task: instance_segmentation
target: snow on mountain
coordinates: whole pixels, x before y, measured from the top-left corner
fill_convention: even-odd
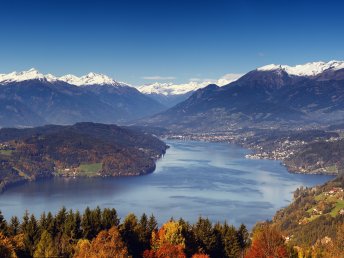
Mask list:
[[[79,77],[70,74],[57,78],[60,80],[77,86],[96,85],[103,85],[122,86],[126,85],[128,84],[118,82],[107,76],[103,74],[99,74],[91,72],[89,74]]]
[[[56,77],[50,74],[44,75],[35,69],[33,68],[27,71],[18,72],[14,72],[7,74],[0,74],[0,83],[5,84],[13,82],[19,82],[28,80],[32,80],[36,79],[41,80],[46,80],[50,82],[52,81],[56,81],[57,79]]]
[[[338,61],[332,60],[334,61],[324,62],[312,62],[301,65],[292,66],[284,65],[278,65],[272,64],[261,67],[256,70],[261,71],[265,71],[282,70],[286,72],[291,75],[302,76],[315,76],[324,72],[324,71],[331,70],[335,70],[344,69],[344,61]]]
[[[92,72],[86,75],[79,77],[69,74],[61,77],[57,77],[51,74],[47,74],[45,75],[33,68],[29,69],[31,70],[19,72],[14,72],[7,74],[0,74],[0,84],[6,84],[14,82],[19,82],[29,80],[44,80],[49,82],[62,81],[78,86],[95,85],[105,85],[120,86],[124,86],[129,85],[124,83],[118,82],[107,76],[102,74],[92,73]]]
[[[191,79],[190,82],[182,84],[177,84],[169,82],[170,83],[162,83],[156,82],[151,84],[147,84],[137,87],[139,91],[145,94],[158,94],[167,96],[170,95],[178,95],[185,94],[189,92],[194,91],[207,86],[210,84],[216,84],[219,86],[223,86],[228,84],[240,78],[243,74],[226,74],[217,80],[207,79],[202,81],[197,78]]]

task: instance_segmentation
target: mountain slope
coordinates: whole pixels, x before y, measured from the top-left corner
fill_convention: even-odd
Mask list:
[[[309,251],[311,246],[316,247],[330,247],[329,243],[337,238],[336,233],[338,226],[343,225],[344,221],[344,189],[344,176],[342,175],[321,186],[317,186],[310,188],[303,188],[297,189],[294,193],[294,200],[290,205],[277,212],[273,219],[273,224],[287,236],[289,241],[292,245],[301,247],[302,248],[306,247]],[[323,241],[323,239],[328,239],[328,241]],[[325,255],[324,257],[329,257]]]
[[[0,99],[2,103],[0,105],[0,127],[8,127],[17,126],[21,127],[42,125],[45,124],[72,124],[76,122],[93,122],[112,123],[125,122],[142,117],[154,114],[164,109],[162,105],[141,93],[136,89],[122,83],[119,83],[104,75],[92,73],[82,77],[78,77],[69,75],[64,77],[59,78],[52,75],[44,75],[32,69],[25,72],[13,73],[6,75],[0,75]],[[72,82],[78,85],[69,84]]]
[[[222,87],[212,85],[198,90],[185,101],[166,111],[152,117],[145,123],[168,127],[177,130],[193,130],[200,131],[215,130],[219,131],[234,128],[248,127],[267,128],[285,126],[298,126],[308,124],[319,124],[336,123],[344,117],[344,81],[341,76],[344,69],[340,69],[343,62],[333,68],[327,62],[309,72],[306,68],[298,66],[298,73],[307,75],[296,75],[295,69],[291,72],[286,67],[273,65],[263,69],[259,68],[248,73],[236,81]],[[312,65],[306,64],[307,67]]]
[[[114,87],[110,85],[88,85],[82,87],[86,92],[94,95],[103,103],[110,107],[112,111],[113,116],[115,116],[115,121],[127,121],[147,116],[151,114],[155,114],[162,110],[166,109],[164,105],[156,101],[141,93],[135,88],[123,85],[120,87]]]

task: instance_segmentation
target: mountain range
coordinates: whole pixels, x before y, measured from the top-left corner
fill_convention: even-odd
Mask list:
[[[44,75],[33,69],[19,73],[15,72],[8,74],[0,74],[0,127],[27,127],[48,124],[73,124],[79,122],[123,123],[162,111],[165,107],[151,98],[141,93],[135,88],[123,83],[118,82],[105,75],[93,73],[80,77],[72,75],[68,75],[60,77],[56,77],[50,74]]]
[[[249,72],[237,80],[222,87],[213,84],[198,90],[186,100],[167,110],[153,116],[149,120],[141,121],[147,125],[161,126],[176,130],[207,131],[223,131],[248,127],[261,128],[275,128],[279,127],[296,128],[305,126],[309,127],[341,123],[344,119],[344,61],[331,61],[329,62],[316,62],[299,65],[293,67],[284,65],[268,65]]]
[[[161,83],[157,82],[149,84],[145,84],[138,87],[137,88],[139,91],[149,96],[163,105],[167,107],[171,107],[185,100],[193,94],[197,90],[205,87],[210,84],[214,83],[219,86],[223,86],[228,84],[236,80],[242,76],[242,74],[237,74],[229,73],[216,80],[212,79],[208,79],[192,78],[189,82],[180,84],[171,82],[165,83]]]
[[[296,66],[278,65],[269,65],[258,68],[236,79],[231,75],[216,81],[219,85],[211,84],[206,87],[205,82],[190,82],[185,84],[157,83],[136,88],[124,83],[118,82],[105,75],[94,73],[90,73],[84,76],[67,75],[59,77],[50,74],[44,75],[33,69],[18,73],[0,74],[0,127],[28,127],[49,124],[57,124],[64,125],[79,122],[118,123],[122,124],[135,122],[136,124],[163,127],[175,130],[192,131],[224,131],[249,127],[254,128],[288,128],[311,127],[344,123],[344,61],[331,61],[329,62],[314,62]]]

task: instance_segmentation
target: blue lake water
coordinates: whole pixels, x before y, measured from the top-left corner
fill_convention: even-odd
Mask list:
[[[157,162],[157,169],[150,175],[138,177],[110,178],[57,178],[24,184],[12,187],[0,195],[0,208],[6,219],[14,215],[21,217],[26,210],[37,215],[44,211],[57,212],[62,206],[82,211],[87,207],[115,207],[122,218],[131,211],[140,216],[143,212],[156,215],[159,223],[163,223],[172,217],[177,218],[182,217],[191,222],[195,222],[200,215],[208,217],[213,221],[227,221],[232,224],[237,225],[244,222],[249,228],[258,221],[270,219],[277,210],[287,205],[292,199],[292,193],[298,186],[311,186],[324,183],[332,178],[331,176],[292,174],[288,173],[285,167],[281,166],[279,161],[246,159],[245,154],[251,152],[234,145],[223,143],[211,143],[187,141],[168,141],[169,148],[165,156]]]

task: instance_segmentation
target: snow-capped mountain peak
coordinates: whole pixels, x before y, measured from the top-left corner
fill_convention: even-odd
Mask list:
[[[315,76],[324,72],[324,71],[331,70],[335,70],[344,69],[344,61],[340,61],[332,60],[334,61],[324,62],[312,62],[301,65],[292,66],[284,65],[278,65],[272,64],[261,67],[256,70],[261,71],[267,71],[282,70],[286,72],[291,75],[300,76]]]
[[[50,74],[44,75],[37,70],[33,68],[29,69],[30,70],[19,72],[14,72],[7,74],[0,74],[0,83],[5,84],[13,82],[19,82],[29,80],[33,80],[37,79],[39,80],[56,81],[57,79],[56,77]]]
[[[41,73],[37,70],[33,68],[29,69],[30,70],[19,72],[13,72],[6,74],[0,74],[0,84],[6,84],[14,82],[18,82],[30,80],[40,80],[50,82],[61,81],[66,82],[70,84],[78,86],[95,85],[106,85],[119,86],[123,86],[127,85],[127,84],[116,81],[109,77],[105,75],[91,72],[86,75],[80,77],[70,74],[59,77],[57,77],[51,74],[47,74],[45,75]]]
[[[107,85],[118,86],[122,86],[126,85],[126,84],[118,82],[107,76],[103,74],[93,73],[95,72],[91,72],[86,75],[79,77],[78,77],[74,75],[67,75],[60,77],[59,76],[59,80],[67,82],[67,83],[79,86],[96,85]]]

